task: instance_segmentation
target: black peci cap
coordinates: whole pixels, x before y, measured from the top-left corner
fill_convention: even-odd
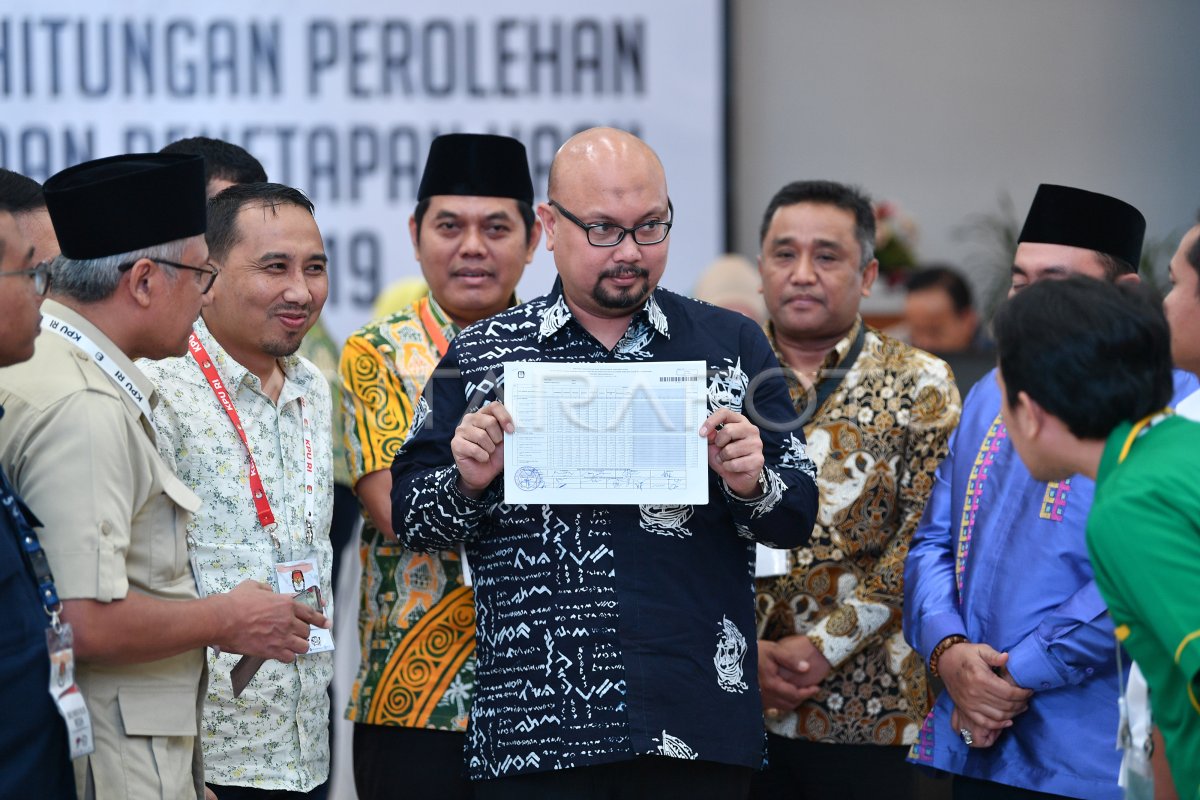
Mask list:
[[[1144,216],[1133,206],[1121,200],[1105,195],[1071,187],[1043,183],[1038,189],[1020,234],[1018,241],[1065,245],[1097,251],[1123,260],[1136,270],[1140,259],[1146,225]]]
[[[86,260],[125,253],[206,233],[205,162],[201,156],[176,154],[128,154],[90,161],[66,169],[49,178],[44,185],[45,200],[63,255],[75,260]]]
[[[450,195],[512,198],[532,205],[534,195],[525,146],[519,141],[509,137],[486,134],[455,133],[439,136],[431,144],[417,196],[419,201],[435,195]]]

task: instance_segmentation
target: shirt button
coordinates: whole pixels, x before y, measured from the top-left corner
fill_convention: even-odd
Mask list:
[[[1042,687],[1047,689],[1050,687],[1050,683],[1045,681],[1041,683]]]
[[[100,531],[102,535],[107,536],[111,534],[111,527],[109,522],[105,521],[100,524]]]
[[[1094,672],[1094,668],[1089,667],[1085,670],[1087,675],[1092,675]]]

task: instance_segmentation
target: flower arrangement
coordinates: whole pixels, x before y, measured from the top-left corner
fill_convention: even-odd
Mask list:
[[[916,268],[917,260],[916,256],[917,228],[915,221],[901,210],[898,205],[890,201],[880,201],[873,206],[876,223],[876,238],[875,255],[879,263],[879,275],[891,286],[897,286],[903,283],[906,277]]]

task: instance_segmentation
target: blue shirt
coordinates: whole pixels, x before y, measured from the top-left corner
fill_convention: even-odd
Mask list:
[[[927,660],[940,640],[956,634],[1011,654],[1007,667],[1018,684],[1035,691],[1028,707],[989,749],[969,749],[949,724],[953,704],[948,692],[941,693],[910,754],[910,761],[987,781],[1091,800],[1120,800],[1123,791],[1116,785],[1121,754],[1116,749],[1118,687],[1113,625],[1096,584],[1086,548],[1085,529],[1095,483],[1078,475],[1062,482],[1038,482],[1029,474],[1012,446],[1000,418],[1001,397],[993,373],[978,382],[965,400],[961,423],[951,439],[949,454],[938,470],[932,494],[909,551],[905,572],[904,629],[906,640]],[[1195,377],[1176,371],[1177,398],[1196,387]]]
[[[418,551],[444,550],[465,539],[475,584],[478,658],[476,691],[468,736],[468,773],[480,779],[628,760],[642,753],[761,767],[765,732],[757,683],[753,582],[754,541],[794,548],[808,540],[816,512],[815,474],[779,366],[762,331],[748,318],[658,289],[632,319],[623,337],[610,352],[574,319],[557,283],[550,294],[467,328],[454,340],[416,410],[410,436],[393,463],[393,521],[403,545]],[[502,475],[477,502],[459,493],[449,445],[462,415],[498,398],[504,361],[615,362],[703,359],[708,365],[708,406],[745,410],[759,425],[766,462],[764,495],[747,501],[733,495],[710,469],[708,504],[693,506],[583,505],[508,506],[501,502]]]
[[[31,568],[27,562],[22,541],[38,523],[16,494],[0,468],[0,607],[5,611],[6,631],[0,642],[0,708],[5,709],[5,722],[0,727],[0,749],[5,763],[0,770],[0,798],[75,798],[75,784],[67,749],[67,731],[48,691],[50,670],[46,636],[48,621]]]

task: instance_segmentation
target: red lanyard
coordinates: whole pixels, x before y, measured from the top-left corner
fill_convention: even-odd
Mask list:
[[[220,404],[226,413],[245,448],[249,461],[249,483],[258,521],[270,535],[276,547],[280,547],[275,516],[269,502],[252,452],[238,413],[230,395],[205,348],[193,332],[189,337],[189,349]],[[300,401],[305,463],[305,499],[306,537],[308,544],[312,544],[314,529],[314,493],[315,473],[312,441],[309,432],[310,427],[302,397]]]

